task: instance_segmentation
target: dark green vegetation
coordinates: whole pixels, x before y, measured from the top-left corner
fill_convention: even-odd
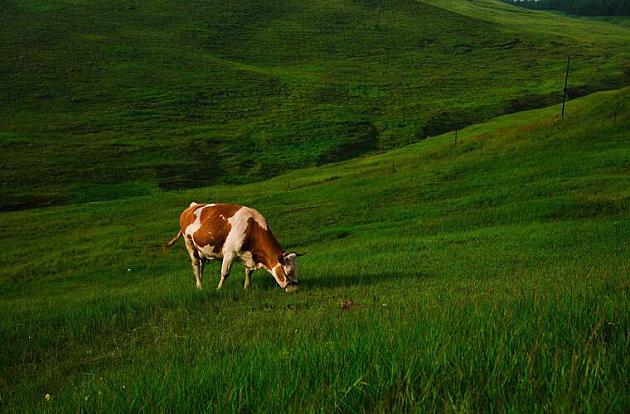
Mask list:
[[[559,121],[559,107],[510,115],[460,131],[456,145],[450,133],[386,153],[292,173],[246,186],[222,186],[110,201],[1,214],[0,378],[0,411],[100,412],[112,409],[124,411],[296,412],[369,411],[560,411],[628,412],[630,408],[629,208],[630,204],[630,89],[596,94],[569,102],[566,120]],[[253,290],[242,291],[242,269],[237,266],[223,291],[215,292],[219,265],[208,266],[203,291],[195,291],[187,256],[181,245],[164,252],[159,247],[177,231],[177,214],[191,201],[239,201],[259,208],[285,246],[311,252],[301,259],[302,290],[290,296],[279,289],[268,274],[255,273]],[[343,309],[338,304],[349,297],[358,305]]]
[[[566,55],[574,56],[569,93],[573,98],[596,90],[620,87],[629,83],[630,29],[602,22],[590,22],[526,10],[490,0],[452,2],[438,1],[208,1],[125,1],[4,0],[0,17],[0,210],[14,210],[44,205],[103,200],[216,183],[252,182],[299,167],[328,163],[375,150],[392,148],[499,115],[560,102]]]
[[[532,9],[541,10],[555,10],[567,12],[573,14],[591,16],[630,16],[630,3],[626,0],[504,0],[505,2],[516,5]]]

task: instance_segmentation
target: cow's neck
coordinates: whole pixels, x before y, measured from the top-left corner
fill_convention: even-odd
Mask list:
[[[256,220],[250,219],[248,230],[248,239],[242,249],[245,251],[250,251],[257,268],[263,267],[270,272],[274,277],[279,285],[284,288],[290,283],[284,271],[283,267],[279,261],[284,252],[277,240],[266,226],[263,228]]]
[[[267,269],[274,277],[279,285],[284,289],[288,283],[288,280],[279,259],[284,253],[284,251],[278,242],[270,231],[267,230],[263,232],[258,232],[255,236],[255,243],[252,244],[256,246],[256,249],[254,255],[259,265]]]
[[[280,245],[269,229],[264,230],[259,228],[252,235],[254,240],[251,244],[254,249],[253,254],[257,262],[270,270],[277,266],[279,263],[279,258],[284,252]]]
[[[266,245],[262,250],[258,256],[262,265],[268,269],[271,270],[280,265],[279,258],[284,252],[283,250],[276,241],[275,245]]]

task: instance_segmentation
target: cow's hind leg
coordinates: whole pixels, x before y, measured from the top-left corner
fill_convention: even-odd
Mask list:
[[[254,269],[246,268],[245,271],[244,289],[248,289],[251,285],[251,274],[253,273]]]
[[[197,288],[201,290],[201,281],[203,266],[203,262],[200,257],[198,252],[189,236],[185,238],[185,243],[186,249],[191,259],[191,264],[195,278]]]
[[[200,288],[203,276],[204,266],[207,260],[206,258],[200,256],[199,261],[199,279],[198,277],[199,283]]]
[[[234,257],[234,255],[230,255],[228,254],[223,257],[221,272],[221,278],[217,287],[217,289],[221,289],[225,280],[229,275],[233,263]]]

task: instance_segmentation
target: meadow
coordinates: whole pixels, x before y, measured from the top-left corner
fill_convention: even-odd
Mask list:
[[[156,194],[161,191],[259,181],[298,168],[321,165],[412,143],[501,115],[558,103],[561,99],[567,55],[573,56],[568,94],[572,99],[595,91],[620,88],[630,83],[630,30],[622,17],[613,22],[570,18],[553,13],[528,11],[491,0],[461,1],[432,0],[418,1],[345,0],[339,1],[198,1],[162,0],[149,2],[131,1],[6,0],[0,18],[0,76],[0,211]]]
[[[630,204],[630,88],[592,94],[569,102],[564,121],[557,106],[502,116],[455,132],[450,132],[399,148],[342,162],[292,171],[255,184],[225,185],[5,213],[0,214],[0,412],[96,412],[119,411],[170,412],[386,412],[397,411],[498,412],[627,412],[630,408],[629,208]],[[215,291],[220,265],[207,266],[203,290],[195,290],[189,261],[181,244],[168,251],[160,248],[178,229],[178,213],[192,201],[240,202],[259,209],[285,248],[310,251],[300,259],[300,291],[287,295],[263,272],[254,273],[252,290],[242,290],[243,268],[236,266],[222,291]]]

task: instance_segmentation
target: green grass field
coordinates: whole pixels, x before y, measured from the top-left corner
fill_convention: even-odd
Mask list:
[[[258,181],[293,169],[329,163],[403,145],[503,114],[559,103],[561,98],[567,54],[573,57],[569,95],[574,98],[594,91],[624,87],[630,82],[630,26],[521,9],[492,0],[358,1],[199,1],[131,1],[6,0],[0,15],[0,166],[0,211],[156,194],[163,190]]]
[[[558,106],[500,117],[459,131],[457,143],[450,132],[394,150],[315,168],[297,170],[260,183],[237,186],[222,185],[107,201],[2,213],[0,248],[0,412],[87,412],[120,411],[169,412],[379,412],[404,411],[495,412],[628,412],[630,408],[630,297],[630,217],[630,88],[593,94],[568,103],[566,119],[560,120]],[[290,296],[277,287],[270,275],[256,272],[252,290],[242,291],[242,268],[236,266],[222,291],[216,292],[219,264],[207,266],[203,290],[196,291],[188,259],[181,244],[166,252],[159,249],[178,229],[178,213],[192,201],[241,202],[261,210],[285,248],[310,250],[300,261],[301,290]],[[355,305],[342,309],[339,302],[350,298]]]

